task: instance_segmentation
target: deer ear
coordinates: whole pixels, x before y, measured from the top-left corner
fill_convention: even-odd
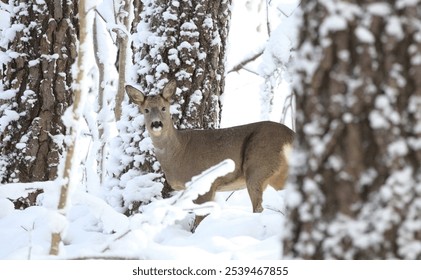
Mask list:
[[[142,103],[145,101],[145,96],[141,91],[130,85],[126,85],[125,88],[128,95],[131,101],[137,104],[141,104]]]
[[[162,93],[163,98],[164,98],[169,101],[171,97],[175,92],[177,87],[176,81],[174,80],[170,80],[165,86]]]

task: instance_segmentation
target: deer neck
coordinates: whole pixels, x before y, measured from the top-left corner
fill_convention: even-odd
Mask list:
[[[163,131],[162,131],[161,135],[157,136],[150,134],[156,154],[159,158],[170,154],[181,146],[181,140],[179,134],[179,132],[175,129],[173,125],[172,125]]]

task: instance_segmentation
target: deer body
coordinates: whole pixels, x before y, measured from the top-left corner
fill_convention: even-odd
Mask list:
[[[165,174],[168,183],[176,190],[182,190],[192,177],[228,158],[235,162],[235,170],[223,177],[218,178],[213,184],[210,191],[197,199],[196,203],[202,203],[213,199],[216,191],[226,191],[242,189],[246,186],[251,200],[254,212],[262,212],[262,194],[268,184],[278,190],[282,189],[288,174],[288,154],[294,138],[294,132],[286,126],[273,122],[266,121],[228,128],[211,130],[178,130],[174,128],[169,110],[169,100],[176,89],[176,83],[172,81],[166,85],[161,95],[147,97],[138,90],[130,86],[126,86],[126,90],[132,101],[139,105],[141,110],[145,117],[145,124],[152,140],[157,158]]]

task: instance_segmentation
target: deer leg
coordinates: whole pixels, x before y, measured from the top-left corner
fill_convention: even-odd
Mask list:
[[[263,192],[266,188],[268,184],[269,178],[273,175],[273,171],[269,170],[264,167],[256,165],[256,162],[251,162],[245,170],[246,184],[249,196],[251,200],[254,213],[259,213],[263,211],[262,203],[263,197]]]
[[[280,165],[278,169],[268,180],[268,184],[272,186],[275,190],[281,190],[283,189],[288,177],[288,163],[284,156],[281,156],[280,163]]]
[[[255,213],[259,213],[263,211],[262,202],[263,184],[255,181],[253,180],[247,180],[246,185],[247,183],[247,188],[249,196],[251,200],[254,214]]]
[[[209,201],[211,201],[214,199],[215,193],[215,188],[216,187],[212,186],[209,192],[199,196],[194,202],[196,203],[194,204],[199,204],[199,205]],[[194,232],[200,223],[206,216],[202,216],[196,215],[194,223],[192,228],[192,232]]]

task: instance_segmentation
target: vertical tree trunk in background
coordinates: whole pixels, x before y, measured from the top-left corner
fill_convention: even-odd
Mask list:
[[[97,113],[102,116],[103,116],[106,105],[105,91],[105,87],[108,81],[106,81],[105,76],[106,67],[105,62],[101,60],[100,54],[100,50],[101,38],[99,35],[99,23],[98,25],[99,16],[95,15],[93,26],[93,46],[95,59],[98,69],[98,109]],[[97,152],[97,164],[99,168],[97,170],[101,186],[104,181],[105,176],[106,172],[105,163],[107,156],[106,151],[106,139],[104,139],[104,134],[106,126],[106,122],[104,121],[104,117],[97,119],[98,135],[98,140],[101,144]]]
[[[27,182],[49,180],[57,178],[57,166],[63,149],[62,142],[65,131],[61,118],[65,110],[72,102],[72,82],[71,67],[75,60],[76,55],[77,27],[77,1],[20,1],[15,1],[15,13],[12,17],[12,28],[17,31],[14,39],[10,41],[6,54],[9,58],[2,80],[4,88],[11,94],[9,99],[0,98],[0,110],[2,118],[9,121],[8,125],[0,128],[0,171],[1,183],[14,182]]]
[[[138,87],[148,94],[158,94],[170,79],[176,79],[179,91],[174,99],[177,111],[174,117],[178,128],[215,128],[219,126],[221,108],[220,99],[224,86],[224,70],[226,42],[229,24],[231,0],[215,1],[200,1],[196,0],[180,1],[146,0],[148,1],[134,1],[133,45],[134,59],[134,67],[137,72]],[[141,174],[158,171],[155,158],[150,150],[144,149],[145,145],[140,144],[144,139],[144,127],[139,127],[132,110],[123,110],[122,122],[120,124],[120,137],[124,139],[120,145],[123,149],[126,156],[134,159],[121,171],[120,178],[128,174],[132,174],[136,168]],[[165,188],[164,195],[169,190]]]
[[[224,72],[225,52],[231,1],[227,0],[221,1],[167,1],[158,0],[154,1],[142,1],[145,3],[140,17],[141,21],[137,28],[139,33],[135,35],[134,43],[136,52],[135,63],[138,70],[138,80],[140,87],[148,94],[158,94],[169,79],[176,79],[181,94],[177,95],[175,102],[180,105],[178,115],[175,116],[179,127],[188,128],[215,128],[219,126],[220,116],[220,102],[219,98],[224,88]],[[144,35],[140,31],[149,31],[149,35]]]
[[[86,76],[86,59],[87,39],[87,6],[85,0],[78,0],[79,10],[78,16],[79,22],[79,46],[76,66],[77,68],[77,73],[75,78],[74,95],[73,106],[67,110],[71,110],[71,114],[70,114],[67,126],[69,133],[67,152],[65,157],[62,177],[64,181],[61,187],[57,209],[58,211],[58,215],[66,215],[65,210],[68,204],[69,192],[71,188],[75,189],[78,184],[78,179],[75,172],[79,167],[79,163],[76,159],[76,155],[75,148],[81,125],[80,120],[82,117],[83,107],[86,96],[87,89],[84,83]],[[60,245],[62,238],[60,231],[53,231],[52,233],[50,251],[50,255],[58,255]]]
[[[117,62],[118,66],[119,78],[117,94],[115,100],[115,118],[117,122],[121,119],[123,102],[125,93],[126,72],[127,67],[128,55],[129,40],[128,33],[126,33],[122,30],[115,30],[117,36],[118,56],[118,60]],[[130,17],[132,5],[131,1],[123,1],[119,3],[120,7],[118,11],[116,11],[116,20],[117,24],[120,24],[125,27],[127,31],[130,29]]]
[[[421,32],[421,5],[420,1],[310,1],[302,1],[302,21],[295,73],[299,81],[294,85],[297,96],[297,142],[291,177],[292,189],[286,198],[290,211],[284,242],[284,255],[288,257],[316,259],[334,258],[341,259],[381,259],[388,258],[421,259],[421,228],[419,224],[421,217]]]

